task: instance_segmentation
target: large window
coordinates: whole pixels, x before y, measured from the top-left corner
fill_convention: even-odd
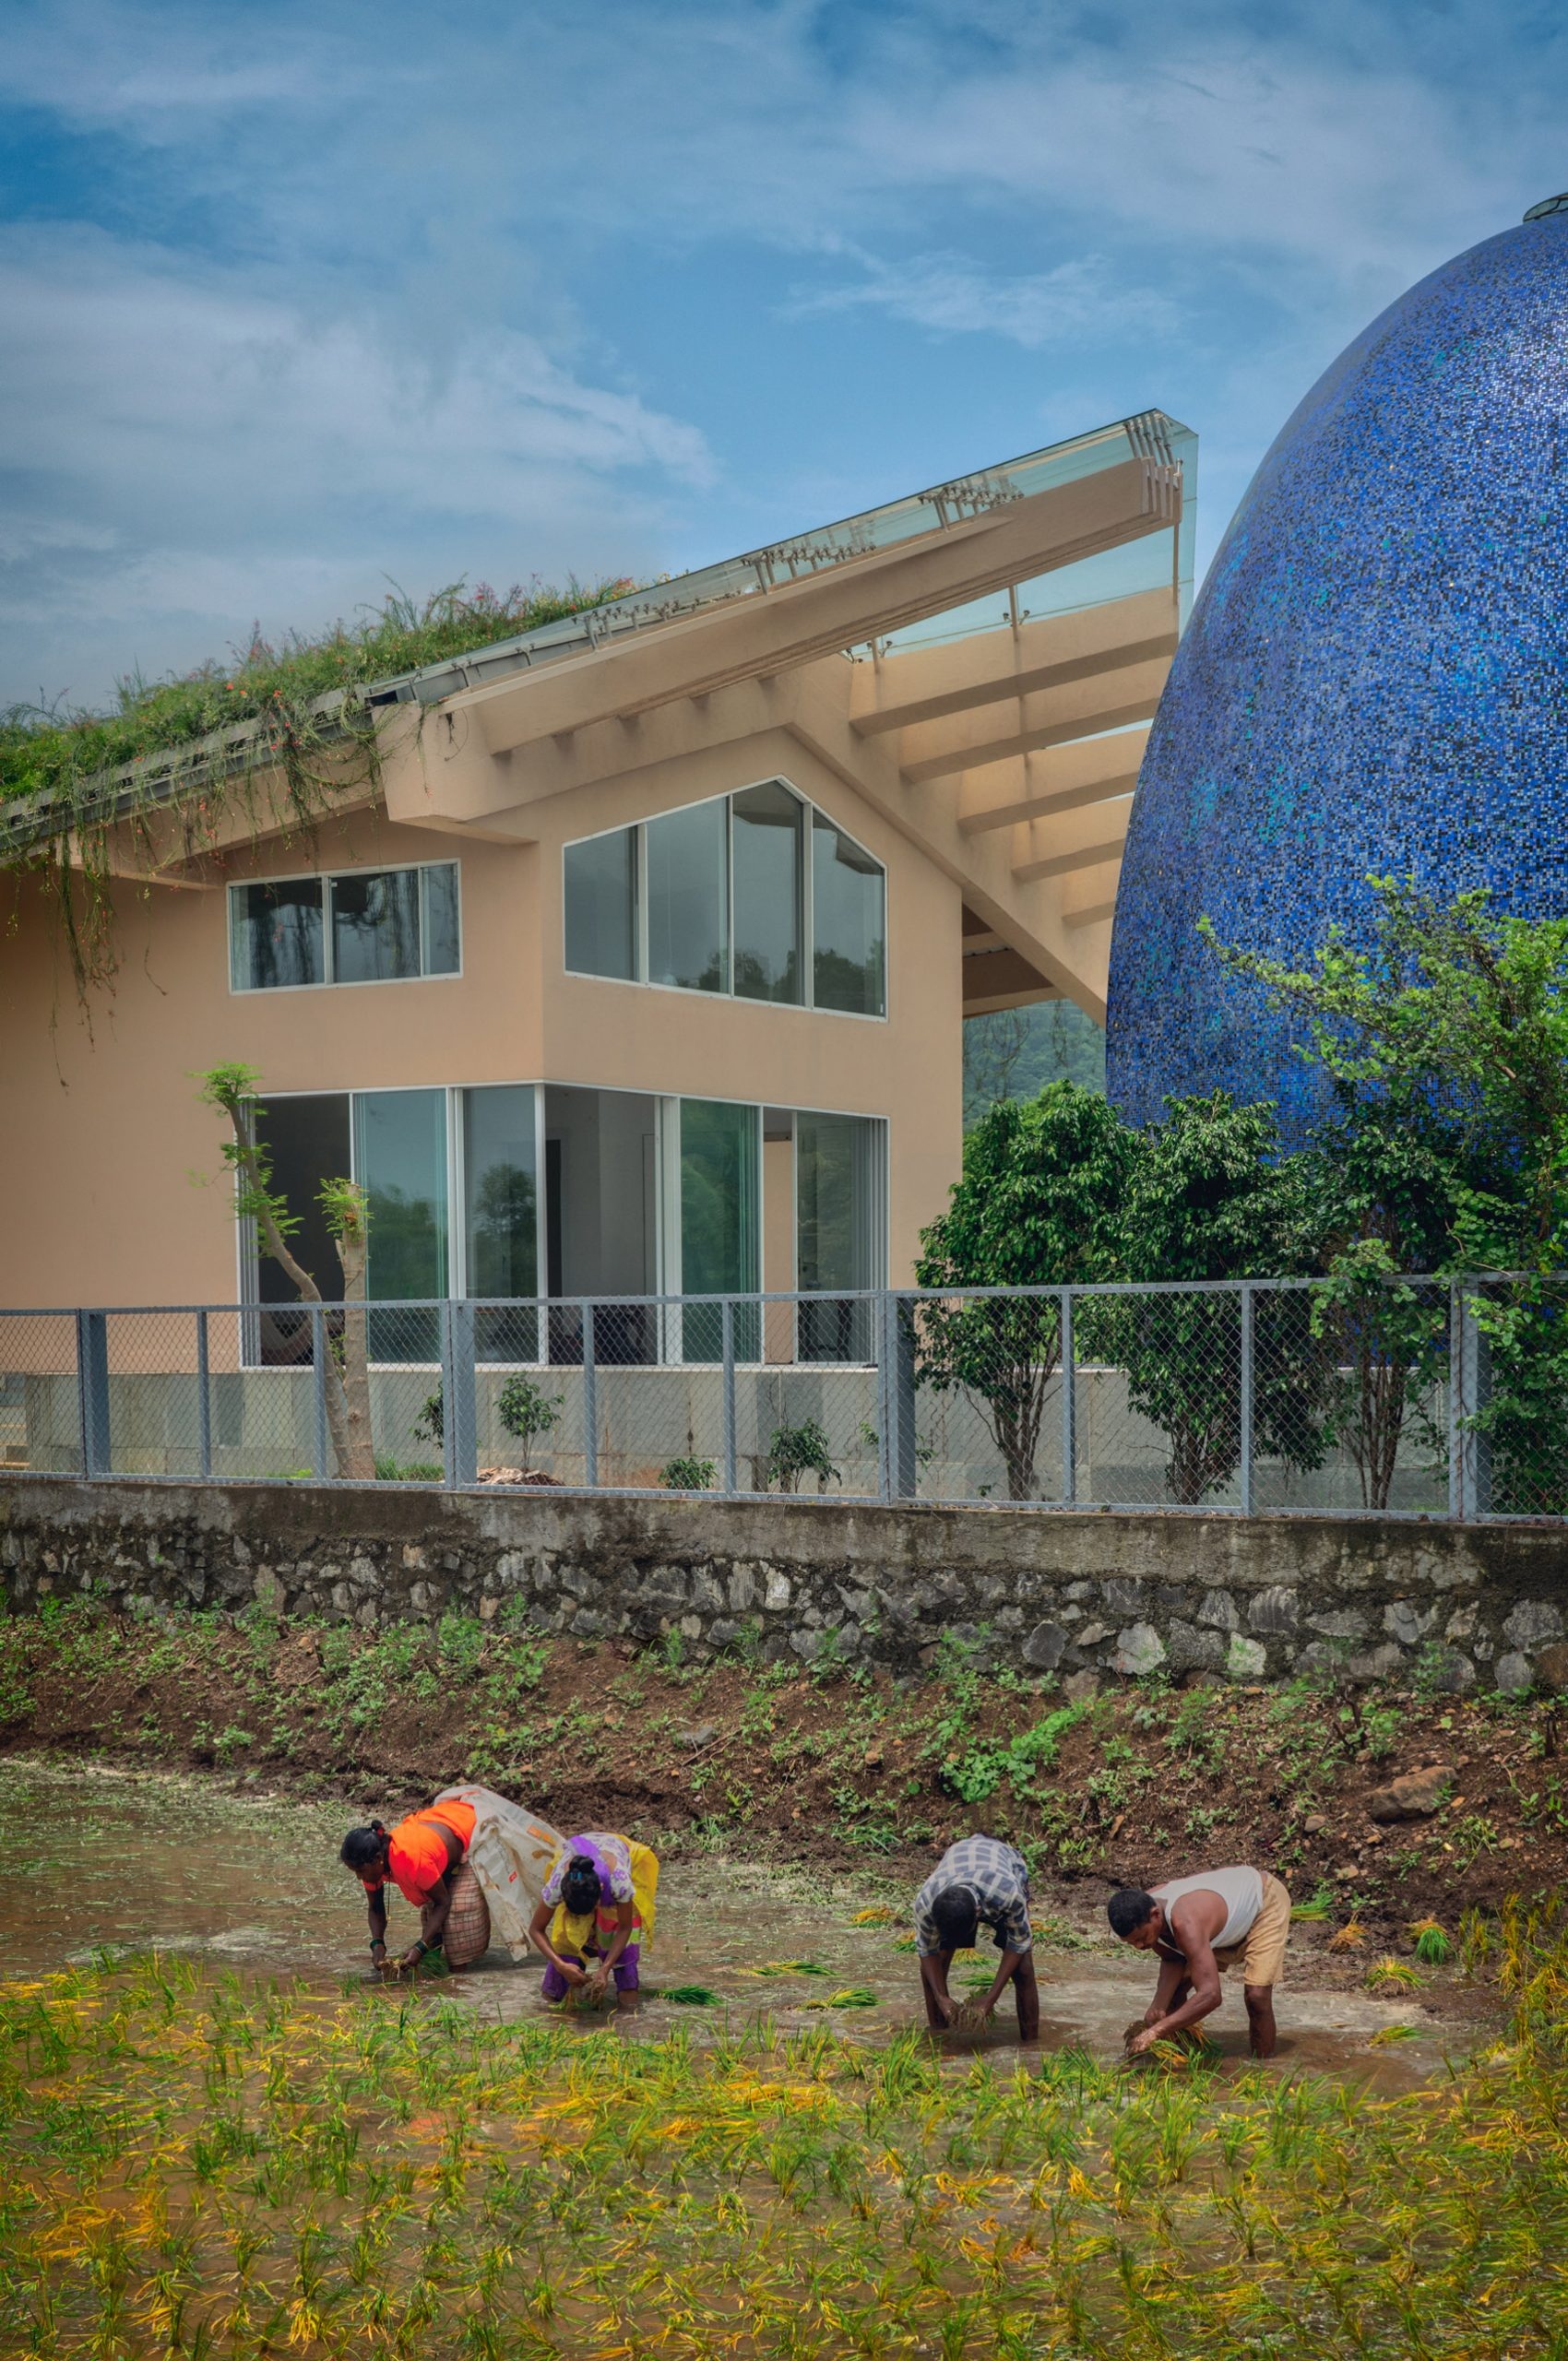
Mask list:
[[[885,1010],[885,880],[881,867],[851,838],[814,811],[812,833],[812,865],[814,923],[814,996],[816,1006],[861,1014],[879,1014]]]
[[[885,878],[881,863],[782,781],[775,779],[564,848],[564,965],[572,972],[879,1017],[885,1014]]]
[[[795,1115],[797,1285],[802,1293],[820,1298],[799,1307],[798,1349],[802,1360],[866,1362],[873,1358],[872,1304],[858,1294],[832,1297],[831,1289],[869,1290],[883,1285],[885,1264],[883,1214],[885,1197],[884,1124],[873,1119],[804,1112]]]
[[[734,1103],[683,1099],[679,1108],[680,1206],[679,1211],[680,1291],[686,1296],[755,1292],[760,1287],[760,1108]],[[682,1308],[682,1359],[710,1363],[722,1356],[722,1314],[720,1306],[699,1304]],[[756,1306],[738,1308],[734,1350],[741,1359],[758,1357]]]
[[[333,983],[370,982],[456,974],[459,967],[457,863],[442,863],[378,871],[359,870],[302,878],[241,883],[230,886],[231,984],[238,991]]]

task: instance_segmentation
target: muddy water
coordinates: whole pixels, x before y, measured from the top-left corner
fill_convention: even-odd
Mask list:
[[[347,1808],[241,1796],[194,1781],[97,1769],[79,1771],[0,1761],[0,1975],[33,1975],[89,1956],[96,1947],[176,1950],[248,1972],[283,1972],[326,1986],[369,1974],[363,1895],[337,1859]],[[898,1948],[904,1924],[855,1928],[851,1916],[884,1895],[855,1880],[821,1880],[739,1863],[675,1859],[661,1875],[657,1943],[644,1958],[644,2005],[621,2029],[655,2035],[680,2024],[697,2037],[765,2011],[787,2031],[826,2024],[852,2038],[878,2040],[923,2018],[914,1956]],[[1395,2006],[1356,1994],[1313,1989],[1300,1964],[1278,1996],[1279,2065],[1408,2088],[1474,2046],[1477,2028],[1429,2012],[1414,1996]],[[1037,1952],[1043,2044],[1111,2058],[1150,1994],[1149,1969],[1118,1952],[1044,1945]],[[431,1987],[505,2022],[543,2014],[537,1960],[516,1965],[503,1951]],[[1227,2059],[1245,2058],[1245,2015],[1232,1977],[1211,2033]],[[982,2048],[1016,2053],[1009,1999],[990,2033],[944,2039],[956,2058]],[[718,2007],[682,2006],[662,1996],[682,1985],[702,1985],[719,1996]],[[393,1894],[389,1934],[395,1946],[414,1932],[413,1914]],[[953,1987],[991,1981],[982,1955],[955,1967]],[[875,2008],[821,2005],[848,1986],[874,1991]],[[1417,2025],[1418,2035],[1391,2047],[1372,2047],[1372,2036],[1398,2023]],[[758,1964],[804,1960],[826,1972],[756,1976]]]

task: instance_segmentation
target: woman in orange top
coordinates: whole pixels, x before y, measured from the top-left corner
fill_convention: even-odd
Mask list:
[[[476,1815],[472,1805],[454,1800],[441,1800],[404,1819],[389,1833],[380,1821],[350,1831],[340,1849],[340,1859],[360,1878],[367,1892],[372,1958],[379,1967],[386,1964],[386,1881],[389,1877],[408,1902],[421,1911],[421,1939],[397,1962],[399,1966],[411,1969],[428,1953],[440,1952],[451,1903],[452,1874],[463,1859],[474,1830]]]

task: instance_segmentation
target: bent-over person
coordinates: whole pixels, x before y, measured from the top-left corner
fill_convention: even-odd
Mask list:
[[[955,1953],[976,1944],[980,1923],[991,1928],[1001,1957],[992,1987],[980,2004],[980,2020],[988,2023],[1004,1988],[1013,1984],[1020,2040],[1034,2041],[1039,2034],[1039,1993],[1032,1952],[1028,1866],[1016,1848],[979,1833],[952,1845],[915,1898],[914,1923],[928,2024],[935,2031],[954,2024],[960,2005],[948,1991],[948,1971]]]
[[[1144,2029],[1128,2045],[1131,2055],[1142,2054],[1157,2041],[1195,2025],[1221,2005],[1221,1975],[1241,1964],[1252,2054],[1259,2058],[1272,2058],[1277,2046],[1272,1991],[1283,1970],[1291,1909],[1289,1890],[1274,1874],[1245,1865],[1235,1865],[1166,1881],[1148,1891],[1127,1887],[1113,1893],[1108,1904],[1109,1922],[1118,1937],[1134,1948],[1154,1952],[1160,1964],[1155,1996],[1144,2017]]]

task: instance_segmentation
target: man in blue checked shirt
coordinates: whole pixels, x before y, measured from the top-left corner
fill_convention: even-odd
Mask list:
[[[981,1921],[992,1930],[1001,1957],[992,1986],[980,2005],[980,2021],[988,2023],[1009,1981],[1014,1987],[1020,2039],[1029,2043],[1038,2038],[1039,2009],[1028,1907],[1028,1872],[1021,1855],[1013,1847],[979,1833],[951,1845],[915,1899],[914,1922],[928,2023],[934,2031],[953,2024],[960,2006],[948,1992],[947,1975],[955,1952],[975,1945]]]

